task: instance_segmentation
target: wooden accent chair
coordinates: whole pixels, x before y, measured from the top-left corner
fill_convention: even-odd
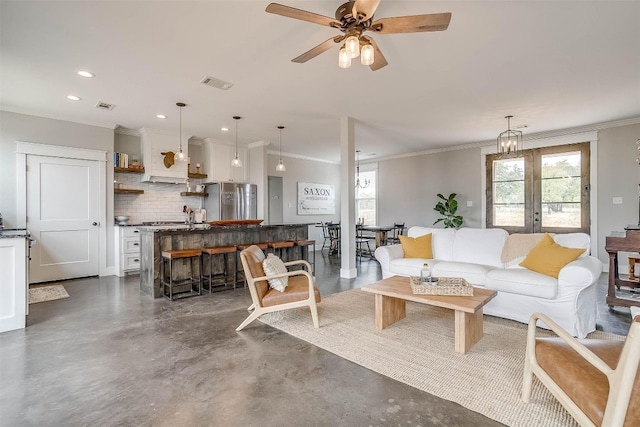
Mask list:
[[[636,317],[631,325],[626,341],[616,341],[589,339],[579,340],[569,334],[547,316],[536,312],[530,319],[528,333],[522,400],[528,403],[530,399],[533,374],[541,381],[581,426],[640,426],[640,374],[638,368],[640,360],[640,316]],[[559,337],[536,337],[536,322],[539,318]]]
[[[304,260],[285,262],[284,266],[303,265],[306,270],[293,270],[282,274],[266,276],[263,269],[262,263],[265,258],[264,252],[258,247],[253,245],[240,252],[241,261],[253,303],[249,309],[254,311],[235,329],[239,331],[263,314],[271,312],[306,306],[310,308],[314,327],[319,328],[317,305],[321,300],[321,296],[314,282],[310,264]],[[284,292],[269,288],[268,278],[288,277],[288,284]]]

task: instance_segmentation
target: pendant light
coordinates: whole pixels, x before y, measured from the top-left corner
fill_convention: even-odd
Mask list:
[[[361,188],[359,189],[364,189],[368,187],[370,184],[370,180],[365,178],[366,179],[360,180],[359,173],[359,155],[360,151],[356,149],[356,162],[357,166],[356,171],[357,169],[356,186],[355,184],[356,189]]]
[[[182,108],[186,106],[186,104],[181,102],[176,103],[176,104],[179,108],[179,149],[177,153],[175,155],[175,160],[177,161],[181,161],[183,162],[187,160],[187,157],[183,151],[182,146],[182,120],[181,118]]]
[[[286,171],[286,168],[283,162],[282,157],[282,129],[284,129],[284,126],[276,126],[279,130],[279,154],[280,152],[279,158],[279,162],[277,166],[276,167],[276,171],[282,172]]]
[[[518,151],[522,150],[522,131],[515,131],[510,129],[510,119],[514,116],[510,115],[504,117],[508,120],[508,128],[505,132],[500,133],[497,139],[497,150],[498,154],[508,156],[518,156]]]
[[[233,167],[242,167],[242,162],[239,157],[238,150],[238,121],[242,118],[239,116],[232,116],[235,121],[236,132],[235,137],[235,141],[236,145],[235,150],[235,155],[231,163],[232,168]]]

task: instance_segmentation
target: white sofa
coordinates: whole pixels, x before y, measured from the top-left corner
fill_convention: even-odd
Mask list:
[[[407,276],[418,276],[425,261],[430,265],[434,277],[462,277],[473,285],[498,291],[498,295],[484,307],[483,313],[527,323],[533,313],[540,312],[549,316],[567,331],[580,338],[595,330],[597,314],[596,283],[602,271],[602,264],[597,258],[590,256],[590,237],[583,233],[556,234],[552,237],[557,244],[567,247],[586,249],[585,253],[561,269],[558,279],[532,271],[518,265],[524,257],[518,258],[506,263],[501,262],[502,251],[508,236],[506,230],[465,228],[457,229],[439,229],[413,226],[407,232],[408,237],[418,237],[432,232],[432,245],[433,259],[405,258],[401,244],[378,247],[374,255],[381,264],[383,279],[394,275]]]

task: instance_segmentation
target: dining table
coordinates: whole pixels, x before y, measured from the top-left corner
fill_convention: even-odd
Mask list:
[[[387,244],[387,233],[395,228],[392,226],[370,225],[362,225],[362,229],[365,231],[375,232],[375,237],[376,247],[383,246]]]

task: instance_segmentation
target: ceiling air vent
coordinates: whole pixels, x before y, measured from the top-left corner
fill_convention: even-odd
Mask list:
[[[224,90],[226,90],[230,89],[233,85],[232,83],[226,82],[216,78],[209,76],[205,76],[201,81],[201,83],[213,87]]]
[[[96,104],[96,108],[106,110],[111,110],[115,108],[115,105],[104,102],[99,102]]]

